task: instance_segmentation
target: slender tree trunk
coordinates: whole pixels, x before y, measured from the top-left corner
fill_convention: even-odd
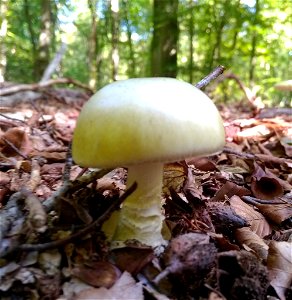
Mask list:
[[[33,74],[32,74],[35,79],[38,79],[37,70],[38,69],[37,64],[38,64],[37,59],[37,37],[33,28],[33,23],[32,25],[33,20],[32,15],[28,1],[29,0],[24,0],[24,14],[26,21],[27,26],[28,28],[29,38],[31,46],[30,49],[31,49],[31,53],[33,60]]]
[[[0,46],[0,83],[5,81],[5,74],[7,61],[6,52],[5,39],[6,39],[8,23],[7,19],[8,1],[9,0],[1,0],[0,3],[0,41],[1,39]]]
[[[88,83],[90,88],[95,89],[97,85],[97,66],[96,62],[97,52],[97,18],[96,11],[97,1],[95,0],[88,0],[88,6],[90,10],[91,16],[91,31],[89,39],[89,51],[88,56],[89,76],[89,81]]]
[[[257,38],[257,32],[253,30],[252,35],[251,48],[249,64],[249,80],[251,83],[254,79],[254,75],[256,63],[256,56]],[[259,5],[259,0],[256,0],[255,5],[255,12],[253,22],[254,27],[257,25],[258,21],[259,10],[260,6]]]
[[[221,45],[223,29],[226,23],[225,16],[223,15],[220,20],[219,23],[216,33],[216,37],[214,45],[211,52],[209,64],[208,69],[210,72],[213,68],[214,61],[217,65],[221,57]]]
[[[52,37],[51,30],[51,1],[49,0],[42,0],[41,3],[42,5],[41,10],[42,8],[41,21],[41,31],[39,37],[37,55],[39,56],[37,57],[36,70],[37,78],[41,78],[50,60],[49,53],[50,55],[50,45]]]
[[[188,23],[189,31],[189,62],[188,66],[189,80],[190,83],[193,83],[193,78],[194,60],[194,10],[193,3],[195,3],[191,0],[189,2],[191,9],[190,7],[189,25]]]
[[[129,69],[128,73],[129,77],[136,77],[136,64],[135,53],[132,41],[132,33],[129,15],[129,5],[128,0],[123,0],[122,2],[124,9],[124,17],[126,25],[127,31],[127,39],[129,51]]]
[[[154,0],[153,5],[153,25],[154,29],[152,42],[151,49],[151,58],[152,76],[159,76],[176,77],[177,73],[177,60],[178,38],[179,30],[177,17],[178,5],[178,0]]]
[[[112,64],[112,80],[115,81],[117,80],[119,63],[119,52],[118,48],[119,34],[119,0],[110,0],[111,10],[111,20],[112,18],[111,28],[112,40],[111,38],[112,48],[111,56]]]

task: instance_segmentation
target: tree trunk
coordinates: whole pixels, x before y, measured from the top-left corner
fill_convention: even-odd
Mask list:
[[[254,74],[256,63],[256,56],[257,38],[257,32],[253,30],[252,35],[251,48],[249,64],[250,64],[249,69],[249,80],[251,83],[254,79]],[[255,5],[255,10],[253,22],[253,27],[255,27],[256,26],[258,22],[259,8],[259,0],[256,0]]]
[[[42,7],[41,8],[42,11],[41,16],[41,29],[39,37],[38,47],[37,56],[38,54],[36,65],[36,70],[37,78],[41,78],[50,60],[49,53],[50,55],[50,45],[52,36],[51,31],[51,1],[49,0],[42,0],[41,3]]]
[[[6,40],[8,22],[7,21],[8,0],[1,0],[0,5],[0,41],[1,39],[0,48],[0,83],[5,81],[5,75],[7,60],[6,53],[5,38]]]
[[[154,29],[152,42],[151,49],[151,56],[152,76],[159,76],[176,77],[177,73],[177,49],[179,29],[178,24],[177,18],[178,4],[178,0],[154,0],[153,5],[153,25]]]
[[[112,66],[112,80],[115,81],[117,80],[119,63],[119,53],[118,49],[119,33],[119,0],[110,0],[111,12],[111,36],[112,50],[111,54]]]
[[[195,3],[191,0],[189,1],[190,7],[190,13],[188,26],[189,28],[189,62],[188,66],[189,80],[190,83],[193,83],[193,78],[194,60],[194,8],[193,3]]]
[[[136,77],[136,65],[135,52],[133,47],[132,38],[132,33],[129,15],[129,4],[127,0],[123,0],[122,2],[124,10],[124,19],[126,24],[127,34],[127,42],[129,50],[129,61],[128,68],[129,66],[128,74],[130,78]]]
[[[209,73],[213,68],[214,67],[213,65],[215,61],[216,66],[219,62],[221,57],[221,44],[223,29],[226,23],[225,17],[225,13],[220,19],[218,27],[216,33],[216,37],[214,45],[211,51],[210,59],[208,69]]]
[[[47,81],[51,78],[52,75],[60,64],[63,57],[65,53],[67,48],[67,44],[66,43],[62,43],[59,50],[58,51],[55,55],[53,59],[49,64],[45,70],[43,75],[40,81],[40,83]]]
[[[97,52],[97,18],[96,11],[97,1],[95,0],[88,0],[88,6],[90,10],[91,16],[91,31],[89,39],[88,59],[89,73],[89,80],[88,85],[89,83],[90,88],[95,89],[97,85],[97,66],[96,62]]]

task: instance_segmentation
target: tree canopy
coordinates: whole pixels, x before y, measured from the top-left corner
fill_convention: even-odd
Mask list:
[[[223,65],[231,72],[235,74],[251,88],[258,89],[263,99],[270,103],[278,103],[285,99],[286,95],[274,89],[273,85],[282,80],[291,79],[291,37],[292,27],[290,21],[292,13],[289,1],[277,0],[162,0],[158,1],[140,0],[90,0],[86,1],[66,0],[30,0],[17,0],[13,1],[1,0],[1,38],[4,42],[0,49],[0,73],[2,80],[26,83],[39,81],[46,67],[58,51],[62,43],[66,44],[67,48],[61,63],[54,76],[73,78],[87,84],[96,90],[110,81],[133,77],[158,76],[171,76],[195,83],[218,65]],[[242,96],[233,83],[229,81],[218,88],[220,97],[232,100]]]

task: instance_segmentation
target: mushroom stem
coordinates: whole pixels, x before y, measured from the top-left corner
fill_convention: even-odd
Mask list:
[[[160,161],[159,163],[152,163],[133,165],[128,168],[128,175],[127,186],[131,186],[135,182],[137,182],[137,189],[126,199],[120,212],[118,226],[114,235],[113,241],[125,241],[131,239],[135,239],[150,246],[155,247],[160,246],[165,243],[161,233],[163,218],[161,211],[161,197],[163,174],[163,165]]]

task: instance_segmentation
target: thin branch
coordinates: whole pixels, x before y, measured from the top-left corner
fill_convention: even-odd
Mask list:
[[[77,190],[81,188],[102,177],[111,171],[111,169],[104,169],[94,172],[89,173],[91,174],[84,175],[74,181],[70,181],[65,183],[50,197],[43,202],[43,206],[44,205],[47,212],[52,210],[59,199],[63,197],[69,190],[72,192]]]
[[[225,67],[220,65],[219,65],[209,74],[201,80],[195,85],[197,88],[202,89],[207,86],[210,82],[214,80],[225,71]]]
[[[0,96],[5,96],[25,91],[33,91],[48,87],[57,84],[72,84],[76,86],[84,89],[92,94],[93,94],[93,90],[86,85],[76,80],[69,78],[56,78],[58,79],[53,79],[42,82],[31,84],[22,84],[8,87],[0,89]]]
[[[58,247],[63,246],[87,234],[91,231],[97,226],[100,225],[109,217],[110,213],[117,209],[125,200],[128,196],[134,192],[137,187],[136,181],[132,186],[130,186],[120,198],[115,202],[111,205],[109,207],[100,217],[93,222],[86,226],[84,228],[68,237],[63,239],[51,242],[40,244],[23,244],[11,249],[4,254],[5,256],[13,252],[18,251],[42,251],[50,249],[53,249]]]

